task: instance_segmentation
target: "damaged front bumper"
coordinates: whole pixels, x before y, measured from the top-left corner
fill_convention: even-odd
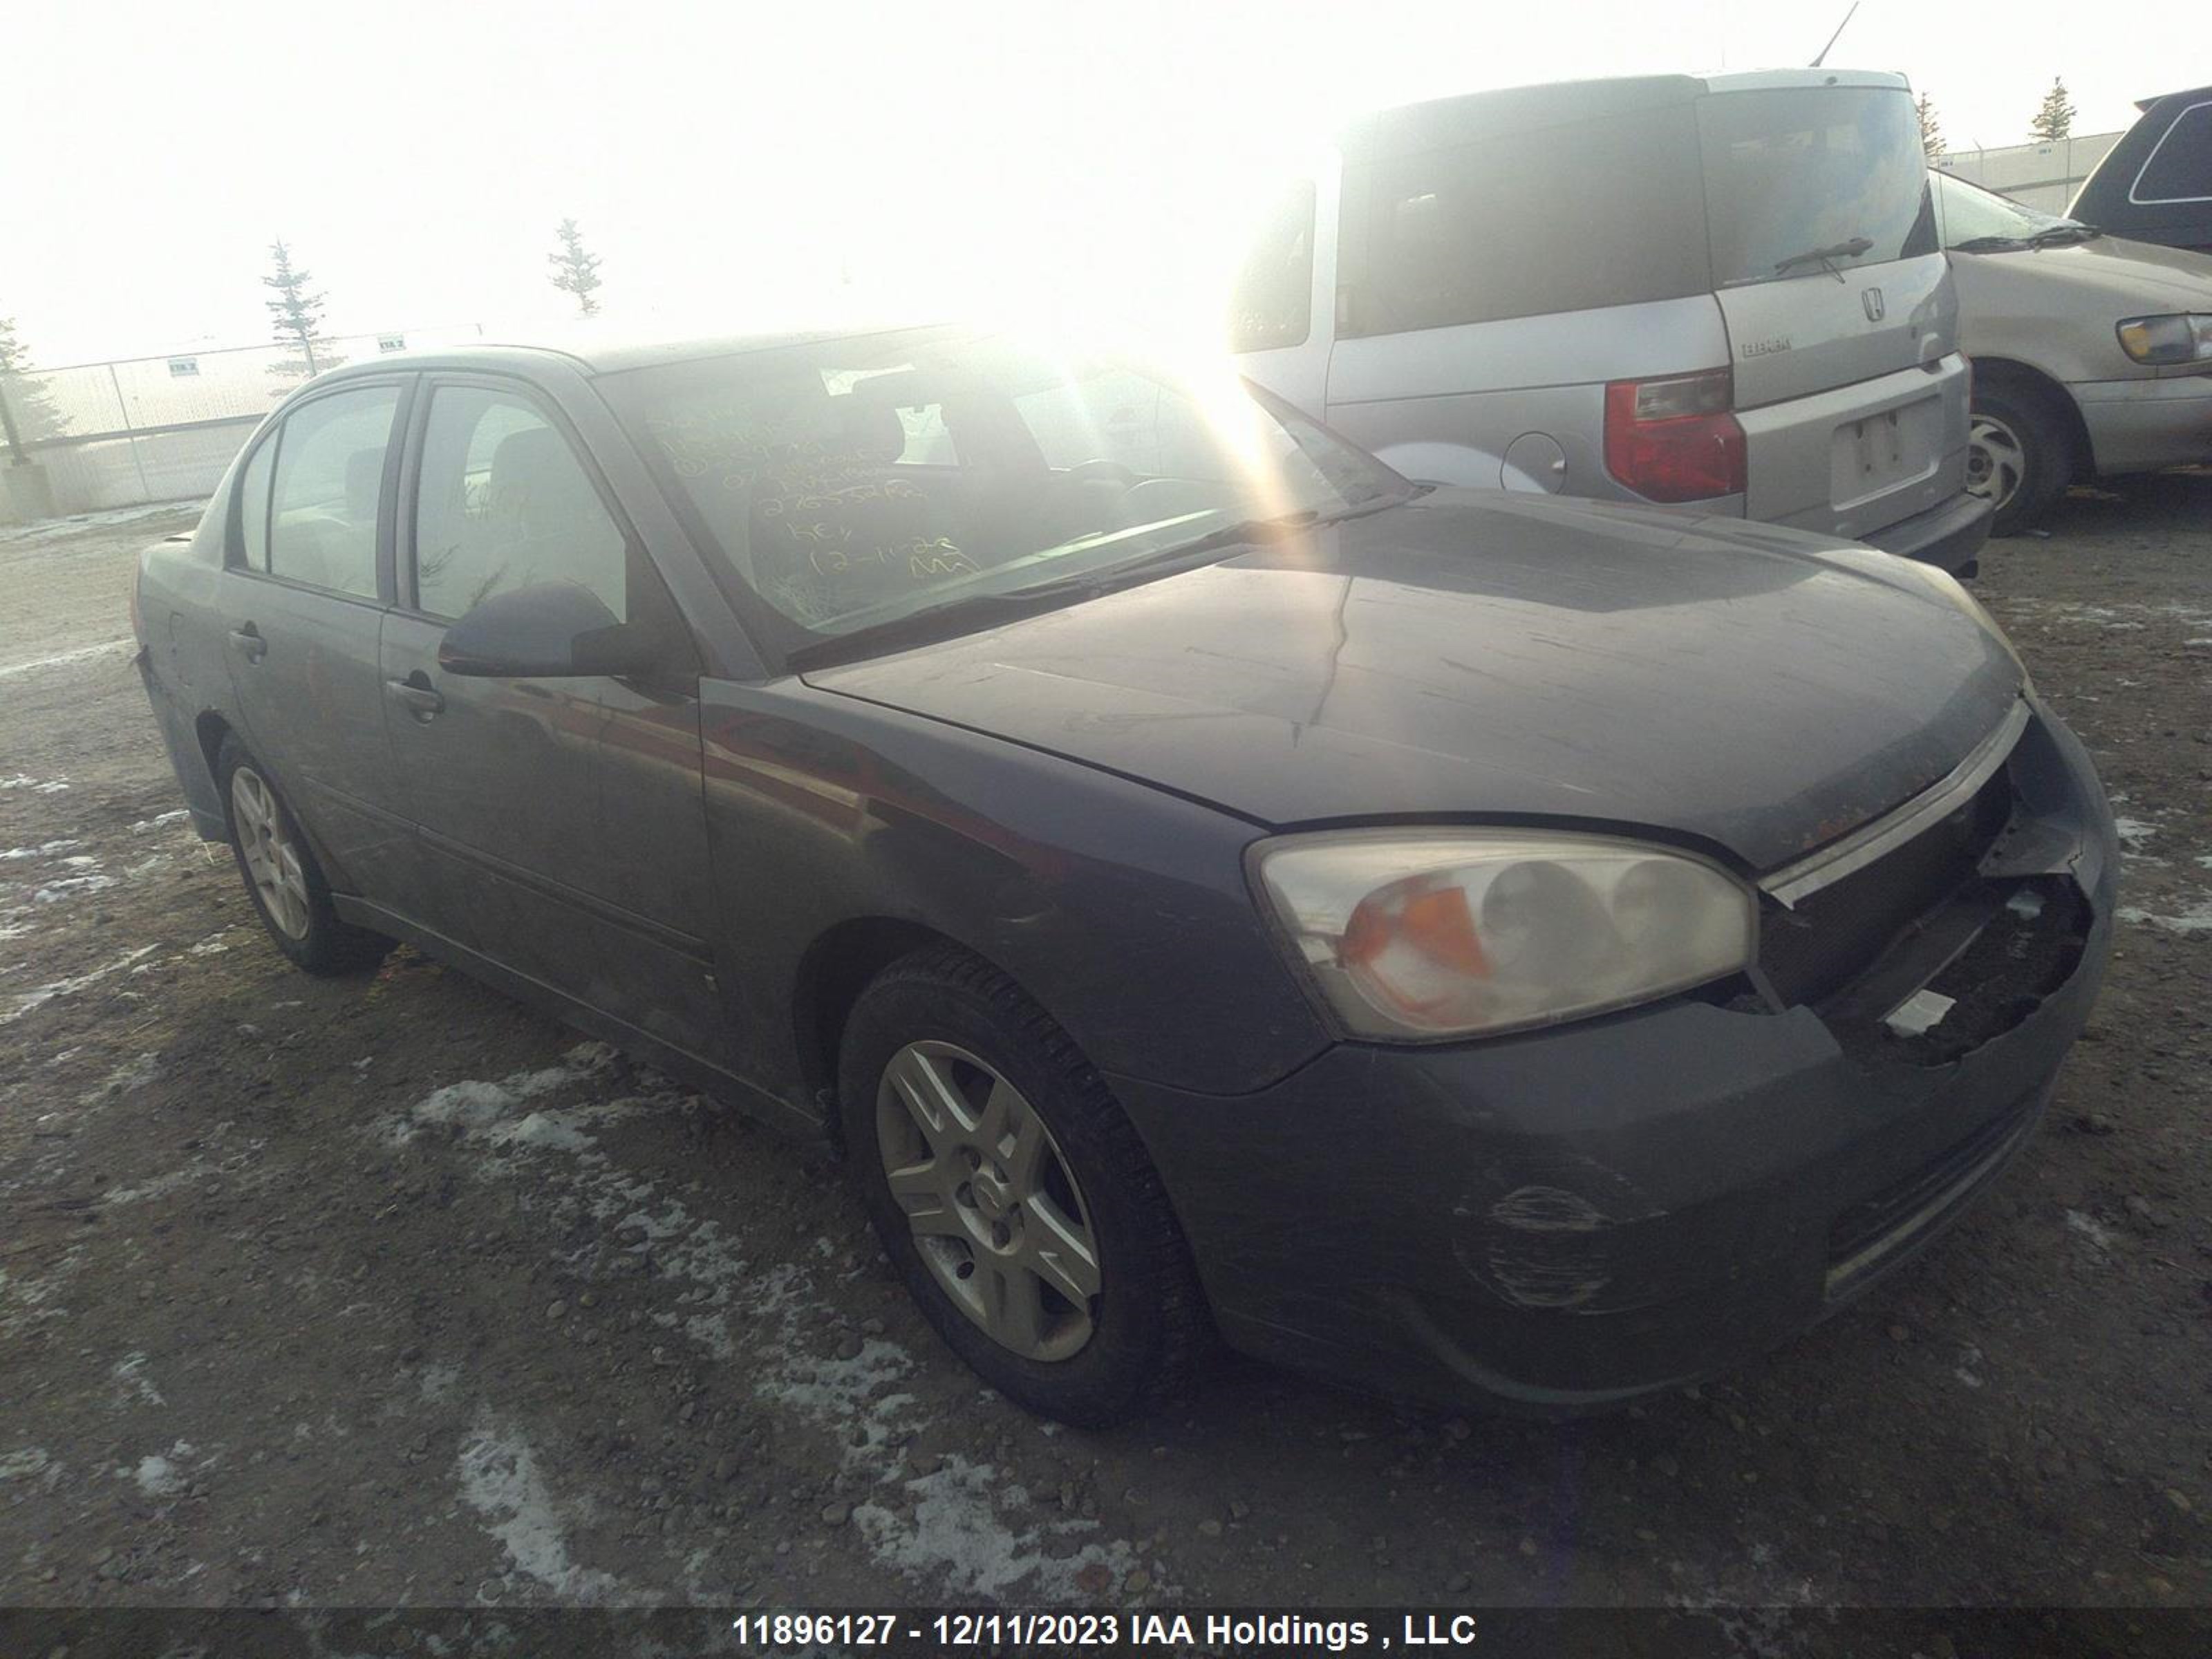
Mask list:
[[[1382,1391],[1547,1414],[1597,1408],[1715,1373],[1783,1341],[1854,1297],[1938,1233],[2026,1142],[2093,1004],[2109,950],[2116,861],[2110,811],[2081,746],[2047,712],[2034,707],[2001,775],[1948,830],[1970,834],[1969,811],[1997,811],[1954,884],[1854,957],[1839,978],[1796,951],[1725,995],[1681,1000],[1555,1030],[1453,1047],[1399,1048],[1343,1043],[1260,1094],[1223,1098],[1113,1079],[1175,1200],[1224,1335],[1244,1351]],[[1879,869],[1838,901],[1863,913]]]

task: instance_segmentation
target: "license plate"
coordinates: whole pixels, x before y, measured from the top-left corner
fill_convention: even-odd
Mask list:
[[[1941,403],[1931,398],[1846,424],[1834,430],[1832,449],[1832,503],[1844,507],[1926,474],[1936,465],[1936,419]]]

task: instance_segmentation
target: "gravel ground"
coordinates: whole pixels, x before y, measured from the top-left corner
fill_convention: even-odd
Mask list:
[[[1408,1411],[1245,1365],[1162,1419],[1098,1436],[1044,1426],[981,1389],[908,1310],[829,1163],[409,952],[367,981],[319,982],[291,971],[258,930],[226,854],[191,837],[121,637],[134,550],[191,520],[179,509],[1,532],[0,872],[0,1606],[908,1603],[937,1601],[1368,1603],[2203,1606],[2212,1593],[2212,1165],[2205,1120],[2212,1034],[2212,477],[2198,474],[2071,497],[2050,537],[1996,544],[1979,589],[2102,767],[2128,838],[2126,907],[2111,981],[2042,1136],[1949,1240],[1842,1316],[1729,1380],[1593,1423],[1540,1427]]]

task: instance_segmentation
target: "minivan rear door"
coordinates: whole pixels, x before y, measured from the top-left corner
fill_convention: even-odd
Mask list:
[[[1910,94],[1899,85],[1761,85],[1710,94],[1698,107],[1714,286],[1729,333],[1736,409],[1747,431],[1749,517],[1860,536],[1937,503],[1958,486],[1940,477],[1947,453],[1965,441],[1963,374],[1943,362],[1956,349],[1956,309],[1926,181],[1926,164]]]

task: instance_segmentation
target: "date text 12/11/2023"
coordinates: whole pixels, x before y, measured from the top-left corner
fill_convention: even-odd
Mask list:
[[[1306,1614],[1253,1612],[1193,1613],[977,1610],[924,1615],[878,1613],[749,1613],[732,1620],[740,1640],[770,1650],[823,1644],[896,1650],[927,1643],[929,1650],[1188,1649],[1194,1644],[1283,1654],[1474,1647],[1478,1638],[1477,1618],[1465,1612],[1398,1613],[1395,1633],[1382,1618],[1320,1617]]]

